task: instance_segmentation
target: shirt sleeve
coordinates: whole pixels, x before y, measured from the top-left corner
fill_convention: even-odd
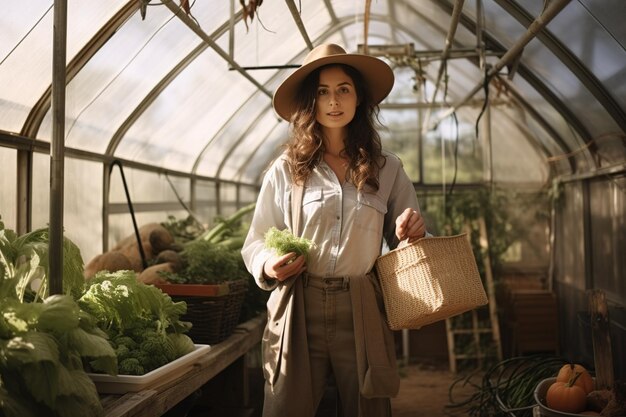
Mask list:
[[[272,250],[265,248],[265,234],[270,227],[275,227],[281,230],[286,228],[283,202],[286,197],[289,202],[290,193],[279,179],[275,165],[265,176],[258,196],[252,221],[241,252],[246,267],[253,276],[259,287],[265,290],[271,290],[279,284],[275,281],[265,279],[263,272],[264,264],[273,254]]]
[[[406,173],[401,163],[397,167],[395,178],[393,182],[388,202],[388,210],[385,219],[383,234],[386,241],[390,249],[396,248],[399,243],[395,233],[395,224],[396,218],[407,208],[411,208],[419,212],[419,206],[416,193],[412,182]]]

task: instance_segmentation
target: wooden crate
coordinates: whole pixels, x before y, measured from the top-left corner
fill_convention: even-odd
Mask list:
[[[559,353],[558,311],[557,298],[553,292],[540,289],[516,289],[508,293],[507,301],[504,305],[505,325],[507,329],[512,356],[534,353],[544,352]]]

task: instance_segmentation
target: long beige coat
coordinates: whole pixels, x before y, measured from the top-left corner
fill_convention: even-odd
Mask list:
[[[266,384],[265,389],[271,391],[270,397],[284,397],[292,401],[265,401],[263,417],[296,415],[295,410],[307,410],[306,415],[314,415],[315,411],[313,403],[304,310],[303,289],[301,277],[297,277],[280,284],[272,293],[268,302],[268,320],[264,333],[262,343]],[[382,318],[383,305],[376,277],[370,274],[364,276],[350,278],[350,292],[353,309],[353,314],[359,382],[361,395],[366,398],[392,397],[397,394],[399,387],[399,376],[397,372],[393,334]],[[367,410],[361,408],[360,413],[363,417],[368,413],[373,416],[382,415],[376,410],[371,410],[371,403]],[[294,404],[294,410],[276,407],[277,403],[286,404]]]

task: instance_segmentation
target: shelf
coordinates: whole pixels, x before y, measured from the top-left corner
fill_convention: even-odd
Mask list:
[[[121,395],[101,395],[101,402],[104,408],[104,417],[151,417],[160,416],[197,390],[244,355],[261,341],[266,319],[265,314],[261,315],[237,326],[231,336],[220,343],[212,345],[210,350],[185,367],[185,372],[158,386],[136,392],[132,392]]]

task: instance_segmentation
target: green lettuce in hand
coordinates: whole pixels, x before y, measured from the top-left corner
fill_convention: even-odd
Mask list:
[[[287,229],[280,231],[275,227],[271,227],[265,234],[265,246],[276,251],[278,255],[284,255],[291,252],[295,253],[299,256],[303,254],[308,261],[309,251],[315,247],[314,242],[305,238],[295,236]]]

